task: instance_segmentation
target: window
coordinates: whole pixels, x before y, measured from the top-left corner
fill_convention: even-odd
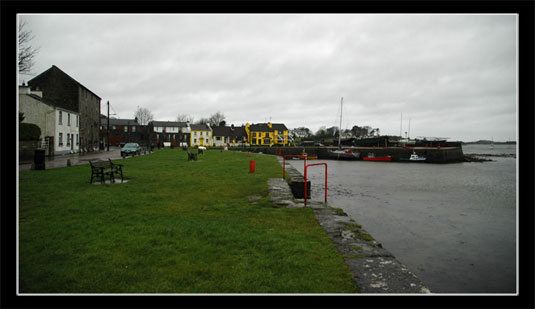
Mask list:
[[[194,143],[197,143],[197,139],[194,139]]]
[[[67,113],[67,121],[68,119],[67,124],[69,127],[70,125],[70,113]]]
[[[61,133],[59,133],[58,144],[59,146],[63,146],[63,142],[62,137],[63,139],[63,134]]]
[[[222,140],[221,139],[221,137],[217,136],[216,139],[218,141]]]
[[[76,134],[76,144],[78,147],[79,143],[79,136],[80,135]]]
[[[256,133],[254,131],[252,134],[253,137],[256,137]]]
[[[59,111],[59,115],[58,124],[61,125],[62,125],[62,111]]]
[[[116,126],[114,124],[112,127],[113,130],[116,130]]]
[[[71,134],[67,133],[67,146],[70,146],[70,135]]]
[[[128,132],[128,126],[125,126],[124,128],[124,132]]]
[[[132,126],[132,132],[136,132],[136,126]]]
[[[256,144],[257,143],[256,138],[253,138],[252,141],[253,144]]]
[[[265,137],[268,137],[269,135],[269,133],[265,133]]]
[[[79,125],[79,115],[76,115],[76,127],[80,126]]]

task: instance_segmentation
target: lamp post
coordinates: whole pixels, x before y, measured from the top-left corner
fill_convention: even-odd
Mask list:
[[[107,146],[107,150],[109,153],[109,126],[110,118],[109,105],[109,101],[107,101],[107,111],[108,115],[107,120],[107,127],[106,131],[107,139],[106,137]]]

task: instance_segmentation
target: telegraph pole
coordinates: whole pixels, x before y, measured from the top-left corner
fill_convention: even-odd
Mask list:
[[[107,101],[107,110],[108,114],[107,125],[107,131],[106,129],[107,137],[107,150],[109,153],[109,121],[110,123],[109,101]]]

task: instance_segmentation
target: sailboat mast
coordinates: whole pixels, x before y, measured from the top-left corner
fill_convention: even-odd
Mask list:
[[[343,96],[341,99],[341,105],[340,118],[339,135],[339,143],[338,145],[340,150],[341,146],[341,134],[342,118],[343,102]]]
[[[402,113],[401,113],[400,128],[400,138],[402,138]]]

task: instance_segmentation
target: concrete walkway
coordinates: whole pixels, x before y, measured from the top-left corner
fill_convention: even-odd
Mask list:
[[[67,166],[67,161],[70,160],[71,166],[79,165],[88,164],[89,160],[107,159],[116,160],[122,159],[120,152],[120,147],[114,147],[110,146],[109,153],[107,150],[92,152],[91,153],[77,154],[59,155],[52,157],[47,157],[45,160],[45,169],[59,168]],[[32,168],[33,163],[24,162],[23,164],[19,164],[19,171],[26,171]]]

